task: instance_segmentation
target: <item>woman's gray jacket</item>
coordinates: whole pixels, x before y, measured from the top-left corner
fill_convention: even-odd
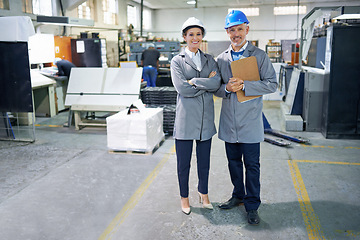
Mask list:
[[[174,138],[181,140],[207,140],[217,133],[214,122],[214,108],[213,93],[220,87],[221,81],[216,62],[210,54],[204,54],[200,49],[202,70],[200,72],[190,57],[186,54],[184,49],[171,60],[171,76],[173,84],[178,94],[177,96],[176,115],[174,129]],[[216,76],[209,78],[208,77],[212,71],[216,71]],[[192,80],[193,85],[188,84],[188,80]]]

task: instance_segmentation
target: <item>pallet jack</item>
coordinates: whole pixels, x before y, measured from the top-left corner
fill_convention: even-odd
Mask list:
[[[264,114],[263,112],[262,114],[263,118],[264,130],[264,141],[265,141],[278,146],[287,147],[291,145],[290,141],[298,143],[309,143],[310,141],[311,140],[307,139],[297,136],[292,136],[280,131],[272,129],[269,123]]]

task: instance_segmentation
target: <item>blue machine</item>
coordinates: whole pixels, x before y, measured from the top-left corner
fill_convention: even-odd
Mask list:
[[[170,41],[172,42],[134,42],[130,43],[130,48],[129,61],[136,61],[139,67],[141,64],[141,56],[143,51],[147,49],[150,43],[155,45],[155,49],[156,49],[160,52],[159,67],[164,68],[168,68],[170,67],[170,63],[172,58],[179,53],[180,49],[180,42],[174,41]]]

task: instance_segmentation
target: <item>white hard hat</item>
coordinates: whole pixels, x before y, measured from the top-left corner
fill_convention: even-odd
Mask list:
[[[194,17],[191,17],[189,18],[183,23],[182,28],[182,34],[184,34],[186,29],[187,30],[190,27],[198,27],[202,29],[203,31],[203,36],[205,36],[205,28],[202,22],[198,19]]]
[[[155,48],[155,44],[151,43],[150,42],[147,46],[147,48],[151,48],[149,47]]]

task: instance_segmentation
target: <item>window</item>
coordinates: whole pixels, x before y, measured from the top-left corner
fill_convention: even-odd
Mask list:
[[[0,0],[0,9],[10,10],[9,9],[9,0]]]
[[[87,1],[78,6],[78,17],[82,19],[93,19],[92,14],[93,5],[93,1]]]
[[[127,7],[127,19],[128,27],[131,23],[135,29],[136,27],[137,29],[137,16],[136,12],[137,10],[135,6],[129,5]]]
[[[146,9],[144,9],[143,14],[143,28],[147,30],[151,29],[152,23],[151,15],[151,11]]]
[[[280,7],[274,7],[274,15],[297,15],[298,13],[298,6],[284,6]],[[299,14],[306,14],[306,6],[299,6]]]
[[[239,10],[243,12],[247,17],[250,16],[259,16],[259,8],[230,8],[232,9],[228,9],[228,13],[233,10]]]
[[[35,14],[39,15],[52,16],[52,1],[46,0],[32,0],[33,12]]]
[[[22,0],[22,11],[25,13],[33,13],[32,0]]]
[[[116,22],[117,16],[117,1],[115,0],[102,0],[103,12],[103,19],[105,24],[113,24],[113,25],[117,24],[117,20]]]

